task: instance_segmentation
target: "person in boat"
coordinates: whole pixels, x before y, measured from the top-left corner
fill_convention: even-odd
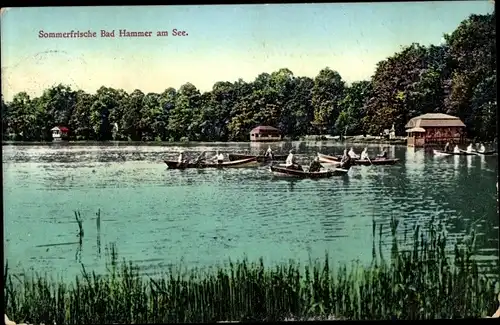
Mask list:
[[[295,152],[294,148],[289,151],[289,155],[288,155],[285,163],[285,167],[291,169],[298,170],[302,170],[301,165],[300,167],[296,161]]]
[[[455,145],[454,149],[453,150],[454,153],[460,153],[460,149],[459,149],[458,145]]]
[[[179,166],[183,164],[186,164],[187,163],[187,159],[186,161],[184,154],[184,151],[181,151],[178,157],[178,161],[177,161]]]
[[[486,149],[483,143],[482,144],[481,142],[480,147],[478,152],[483,153],[487,150]]]
[[[359,159],[359,157],[354,151],[352,147],[351,147],[349,152],[348,153],[349,156],[353,159]]]
[[[448,142],[447,142],[444,148],[444,152],[448,152],[451,151],[450,143]]]
[[[352,165],[352,159],[349,154],[348,154],[346,149],[345,148],[339,167],[345,169],[349,169]]]
[[[273,152],[272,151],[271,146],[269,146],[265,154],[265,157],[269,157],[272,161],[273,156]]]
[[[387,159],[388,157],[387,148],[383,148],[382,152],[378,155],[376,156],[379,158],[383,159]]]
[[[363,160],[369,160],[368,149],[369,148],[365,147],[361,154],[361,155],[360,159]]]
[[[315,157],[313,161],[311,163],[309,167],[309,172],[319,172],[321,170],[322,166],[319,161],[319,157]]]
[[[470,153],[474,151],[472,143],[470,143],[466,150],[469,154]]]
[[[213,158],[214,161],[215,159],[218,164],[222,164],[224,161],[224,156],[223,154],[218,151],[220,150],[216,150],[216,154]]]

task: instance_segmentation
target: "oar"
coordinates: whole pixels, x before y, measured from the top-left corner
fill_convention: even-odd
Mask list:
[[[373,164],[369,157],[367,155],[367,158],[371,165],[373,165]]]
[[[203,155],[204,155],[206,151],[203,151],[194,161],[195,164],[198,164],[199,162],[199,161]]]

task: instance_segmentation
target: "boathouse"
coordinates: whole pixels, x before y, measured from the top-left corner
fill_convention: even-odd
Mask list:
[[[413,147],[436,146],[443,145],[447,142],[451,142],[457,144],[463,143],[465,138],[465,124],[457,117],[440,113],[430,113],[415,117],[409,120],[405,127],[407,135],[407,145]]]
[[[52,135],[53,140],[55,141],[66,140],[68,137],[69,129],[65,127],[61,126],[57,126],[51,129]]]
[[[280,130],[274,127],[270,126],[258,126],[251,130],[250,135],[250,141],[258,142],[271,141],[281,141],[281,134]]]

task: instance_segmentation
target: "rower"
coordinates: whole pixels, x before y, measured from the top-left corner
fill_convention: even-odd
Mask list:
[[[382,158],[386,159],[388,155],[387,152],[387,148],[385,148],[383,149],[381,154],[377,155],[378,158]]]
[[[224,160],[224,155],[221,153],[219,153],[219,150],[216,150],[216,156],[215,154],[214,159],[216,159],[218,164],[222,164]]]
[[[361,158],[359,159],[364,160],[369,160],[368,151],[367,147],[365,147],[361,154]]]
[[[473,152],[474,150],[473,151],[473,146],[471,142],[469,145],[470,146],[468,146],[466,151],[469,153]]]
[[[269,146],[265,154],[265,157],[270,157],[272,160],[273,155],[272,151],[271,146]]]
[[[460,153],[460,149],[459,149],[458,145],[455,145],[453,152],[456,153]]]
[[[297,167],[299,167],[296,162],[296,158],[294,154],[296,150],[292,149],[289,151],[289,155],[288,155],[285,163],[285,167],[291,169],[300,169]]]
[[[484,153],[486,151],[485,147],[483,143],[481,143],[480,146],[479,152]]]
[[[347,148],[346,150],[345,148],[343,156],[341,160],[340,167],[344,169],[348,169],[350,168],[352,164],[352,160],[350,156],[347,152]]]
[[[319,162],[319,157],[315,157],[313,161],[311,163],[309,167],[309,172],[319,172],[322,167],[322,166]]]
[[[447,142],[444,148],[444,152],[446,152],[450,151],[450,144],[451,143]]]
[[[352,147],[351,146],[349,153],[348,153],[350,157],[350,158],[354,159],[358,159],[359,157],[354,151]]]
[[[184,151],[181,151],[178,157],[178,164],[182,164],[186,162],[184,155]]]

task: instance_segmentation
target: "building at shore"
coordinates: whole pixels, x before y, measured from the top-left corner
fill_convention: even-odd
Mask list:
[[[250,135],[250,141],[257,142],[281,141],[282,138],[280,130],[274,127],[270,126],[258,126],[251,130]]]
[[[462,144],[465,139],[465,124],[457,117],[440,113],[430,113],[415,117],[409,120],[405,127],[407,135],[407,145],[413,147],[437,146],[442,145],[448,142],[458,144]]]
[[[57,126],[51,129],[52,135],[53,140],[56,141],[67,140],[68,138],[69,129],[67,127],[61,126]]]

